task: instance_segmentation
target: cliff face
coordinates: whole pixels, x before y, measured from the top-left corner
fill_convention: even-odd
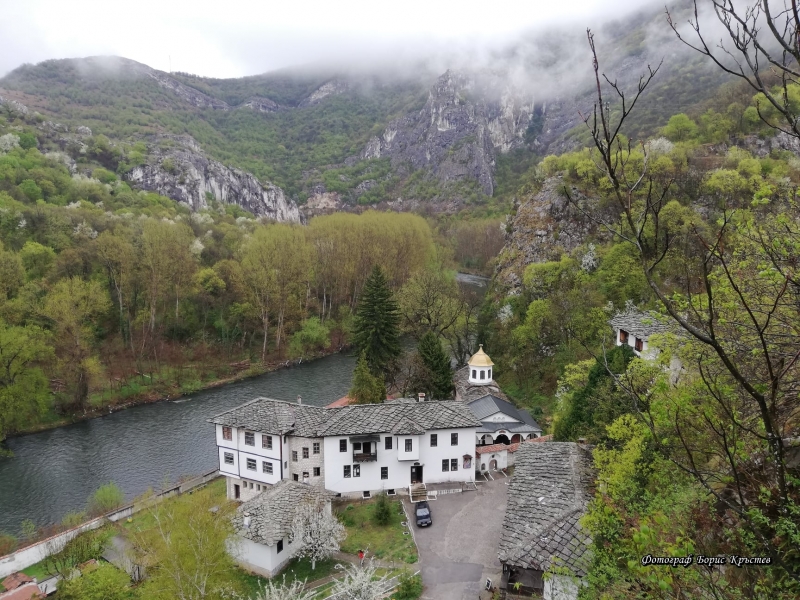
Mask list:
[[[530,264],[551,261],[558,261],[563,253],[568,253],[587,241],[594,239],[603,239],[607,234],[594,223],[592,217],[607,218],[598,214],[602,210],[597,200],[586,196],[570,185],[566,191],[564,181],[559,175],[546,180],[540,191],[522,202],[508,224],[504,248],[498,258],[496,280],[499,284],[512,291],[521,287],[524,270]]]
[[[440,182],[447,183],[471,179],[477,182],[484,194],[491,196],[494,190],[493,176],[496,152],[506,152],[524,143],[524,134],[534,112],[533,102],[515,95],[509,89],[497,100],[488,100],[482,87],[471,77],[458,72],[446,71],[429,90],[428,100],[421,110],[391,122],[380,137],[372,137],[362,153],[362,158],[390,157],[396,169],[407,165],[414,170],[427,168]]]
[[[134,168],[126,175],[126,179],[138,188],[156,192],[188,205],[195,211],[205,207],[210,199],[229,204],[235,204],[252,213],[282,222],[300,222],[300,213],[294,201],[286,197],[282,189],[270,183],[263,185],[251,174],[238,169],[229,168],[218,162],[208,158],[190,136],[163,136],[150,149],[148,164]]]

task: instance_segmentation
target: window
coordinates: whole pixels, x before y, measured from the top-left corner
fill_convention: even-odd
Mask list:
[[[232,440],[232,429],[233,428],[224,426],[223,428],[222,426],[222,439],[224,440],[228,440],[228,441]]]
[[[627,344],[629,336],[628,332],[624,330],[620,330],[619,333],[619,340],[621,344]]]
[[[288,461],[284,461],[284,469],[287,469],[288,467]]]
[[[257,469],[256,460],[252,458],[247,458],[246,461],[246,466],[247,470],[249,470],[256,471]]]
[[[303,472],[303,480],[304,482],[308,480],[309,476],[309,472]]]
[[[308,459],[309,457],[309,448],[307,447],[303,447],[302,450],[302,456],[304,459]]]
[[[273,474],[273,466],[271,462],[266,461],[262,461],[262,472],[266,474]]]
[[[258,489],[256,490],[260,492],[261,490],[261,485],[259,484],[257,484],[256,488]]]
[[[449,459],[442,459],[442,471],[444,472],[448,472],[450,463]]]
[[[472,379],[475,379],[477,376],[477,372],[474,368],[472,371]]]
[[[485,378],[486,373],[485,372],[482,368],[480,371],[480,380],[484,380]]]
[[[393,438],[391,436],[387,436],[385,439],[385,449],[387,450],[391,450],[393,446],[393,441],[392,443]]]
[[[279,553],[283,551],[283,540],[279,540],[277,543],[277,553]]]
[[[225,452],[224,455],[224,463],[227,464],[233,465],[234,463],[234,457],[233,453]]]
[[[245,445],[251,446],[255,446],[255,440],[254,433],[252,432],[245,432]]]
[[[320,454],[320,443],[318,442],[314,442],[313,445],[313,454]]]
[[[343,469],[344,477],[345,478],[350,478],[351,476],[351,466],[349,465],[344,465]]]
[[[381,467],[381,469],[380,476],[381,480],[388,480],[388,467]]]
[[[298,455],[297,451],[292,451],[292,460],[293,462],[297,462],[298,460]]]
[[[453,471],[457,471],[458,469],[458,458],[454,458],[450,460],[450,470]]]
[[[413,440],[411,439],[405,439],[405,452],[412,452],[413,446]]]
[[[457,446],[458,444],[458,433],[451,433],[451,446]]]
[[[321,472],[321,471],[320,467],[314,467],[313,470],[313,476],[318,477],[320,476]]]
[[[354,442],[353,445],[353,450],[354,452],[358,452],[360,453],[362,449],[362,444],[359,442]]]
[[[640,353],[643,349],[643,340],[637,337],[636,339],[635,337],[635,350]]]
[[[438,445],[438,434],[431,434],[430,437],[430,446],[433,447],[437,447]]]
[[[492,378],[492,372],[491,367],[488,371],[488,375],[487,378],[490,379]]]
[[[296,472],[294,475],[293,473],[293,480],[295,481],[299,481],[299,476]]]
[[[352,472],[353,470],[353,477],[360,477],[360,465],[358,464],[354,464],[353,467]]]
[[[249,489],[253,489],[253,484],[251,481],[249,484]]]
[[[265,449],[272,449],[273,447],[273,443],[272,436],[264,435],[262,435],[262,447]]]
[[[339,446],[340,452],[346,452],[347,450],[347,440],[342,438],[339,442]]]

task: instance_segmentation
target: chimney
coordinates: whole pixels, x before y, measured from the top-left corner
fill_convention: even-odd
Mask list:
[[[424,402],[426,398],[426,394],[422,392],[421,391],[418,395],[418,402]]]
[[[302,405],[302,400],[300,395],[297,396],[297,401],[298,405]]]
[[[584,437],[579,437],[577,441],[580,444],[586,444],[586,438]]]

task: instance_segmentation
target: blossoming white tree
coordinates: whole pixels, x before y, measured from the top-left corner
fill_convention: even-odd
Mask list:
[[[340,544],[346,537],[345,527],[326,509],[325,504],[309,502],[302,505],[298,508],[293,521],[292,531],[293,539],[300,543],[295,555],[299,557],[305,557],[309,559],[314,571],[316,562],[330,556],[340,548]]]
[[[305,581],[294,580],[290,585],[287,585],[284,577],[282,583],[278,584],[269,579],[265,586],[254,596],[249,600],[312,600],[317,596],[315,591],[304,590]]]
[[[371,560],[363,566],[348,564],[345,568],[345,577],[337,581],[332,589],[332,595],[339,600],[378,600],[384,597],[388,589],[387,576],[375,577],[376,568]]]

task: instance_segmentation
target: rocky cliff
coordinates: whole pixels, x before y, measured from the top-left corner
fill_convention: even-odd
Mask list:
[[[188,205],[195,211],[205,207],[211,199],[228,204],[235,204],[252,213],[282,222],[301,222],[300,213],[294,201],[286,197],[282,189],[270,183],[263,184],[251,174],[241,170],[227,167],[217,161],[208,158],[193,138],[186,136],[169,136],[163,135],[151,145],[147,164],[133,168],[125,177],[129,182],[139,188],[156,192]]]
[[[614,215],[601,214],[612,209],[602,207],[597,199],[587,197],[572,185],[567,188],[562,176],[556,176],[546,180],[539,192],[523,200],[507,225],[505,245],[497,261],[496,282],[511,292],[521,286],[524,270],[529,264],[560,260],[561,254],[570,252],[582,244],[597,239],[604,239],[608,234],[597,226],[592,217],[609,218]]]
[[[429,91],[427,102],[419,111],[392,121],[380,136],[372,137],[362,153],[362,158],[390,157],[395,168],[428,169],[440,182],[447,183],[472,179],[477,182],[484,194],[491,196],[494,190],[495,152],[506,152],[524,143],[524,135],[534,113],[534,102],[507,91],[497,100],[488,99],[485,91],[472,76],[448,70],[436,82]]]

